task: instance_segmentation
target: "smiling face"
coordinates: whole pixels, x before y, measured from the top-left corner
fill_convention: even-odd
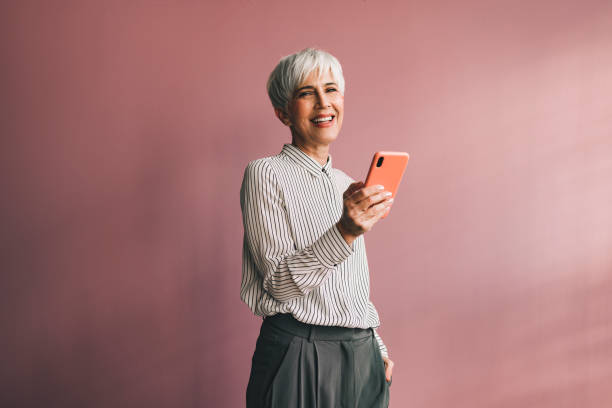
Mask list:
[[[336,139],[342,125],[344,105],[344,98],[330,71],[319,76],[317,72],[311,72],[294,93],[286,112],[275,109],[276,114],[282,122],[291,128],[292,135],[294,144],[316,149],[322,147],[327,146]]]

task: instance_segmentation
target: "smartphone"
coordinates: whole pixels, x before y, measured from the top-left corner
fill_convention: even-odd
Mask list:
[[[364,186],[376,185],[378,184],[383,185],[385,190],[391,192],[394,199],[405,169],[409,159],[409,154],[405,152],[391,152],[381,151],[374,154]],[[382,217],[383,219],[389,214],[390,208]]]

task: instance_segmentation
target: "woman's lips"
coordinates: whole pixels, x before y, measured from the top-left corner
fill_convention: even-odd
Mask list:
[[[329,115],[327,116],[320,116],[316,118],[311,120],[315,127],[322,128],[330,127],[334,125],[335,124],[336,116],[334,115]],[[331,117],[331,120],[327,119],[328,120],[321,120],[322,119],[328,118]]]

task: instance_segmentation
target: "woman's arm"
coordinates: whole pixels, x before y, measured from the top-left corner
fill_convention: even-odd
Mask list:
[[[374,330],[373,328],[375,337],[377,341],[379,348],[381,354],[385,365],[385,373],[386,379],[389,383],[392,378],[392,372],[394,364],[392,360],[388,356],[388,351],[382,339],[377,332],[375,328]]]
[[[282,191],[270,164],[265,159],[252,162],[246,168],[241,190],[241,202],[246,246],[262,277],[264,290],[281,303],[302,296],[323,283],[336,266],[350,256],[353,251],[342,236],[336,225],[325,232],[310,246],[297,251],[292,237]]]

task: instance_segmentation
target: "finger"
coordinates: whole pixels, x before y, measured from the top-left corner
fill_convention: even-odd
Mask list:
[[[370,197],[365,199],[354,205],[359,211],[366,213],[374,206],[385,203],[389,198],[390,197],[379,197],[370,196]]]
[[[385,214],[385,212],[389,210],[394,200],[393,198],[388,198],[383,201],[371,206],[365,211],[367,219],[375,219],[377,220]]]
[[[356,204],[364,211],[365,211],[372,206],[380,203],[391,198],[391,192],[386,191],[382,191],[371,195],[360,201]]]
[[[359,202],[374,194],[384,191],[384,186],[380,185],[373,185],[371,186],[363,187],[363,188],[354,193],[351,197],[351,199],[353,199],[357,202]]]

